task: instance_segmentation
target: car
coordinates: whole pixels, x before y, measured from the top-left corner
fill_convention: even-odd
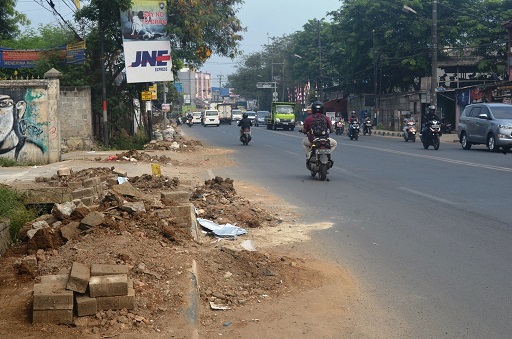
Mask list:
[[[512,147],[512,105],[500,103],[478,103],[472,104],[465,107],[459,119],[458,132],[458,138],[463,149],[469,150],[472,145],[485,144],[490,151],[498,151],[500,147],[507,153]]]
[[[252,111],[248,111],[246,112],[248,116],[248,117],[252,123],[253,125],[254,126],[255,126],[256,120],[256,112]]]
[[[200,112],[194,112],[192,113],[193,119],[194,120],[192,120],[194,124],[201,124],[202,122],[202,113]]]
[[[204,112],[203,119],[203,124],[205,128],[209,125],[221,126],[220,125],[220,114],[218,110],[205,110]]]
[[[268,111],[257,111],[256,116],[257,114],[256,125],[256,126],[263,125],[265,125],[265,118],[271,113]]]
[[[243,112],[241,110],[237,109],[233,109],[232,112],[232,121],[238,121],[242,119],[242,116]]]

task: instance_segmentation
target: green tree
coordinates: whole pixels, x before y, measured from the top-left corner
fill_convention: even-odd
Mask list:
[[[0,0],[0,41],[5,40],[9,40],[15,38],[19,31],[18,25],[28,25],[30,22],[24,14],[22,14],[15,10],[17,0]]]

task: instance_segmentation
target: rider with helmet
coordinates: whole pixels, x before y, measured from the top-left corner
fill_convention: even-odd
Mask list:
[[[242,119],[238,121],[238,125],[240,128],[240,134],[239,136],[241,137],[245,128],[248,128],[250,131],[250,127],[253,126],[252,123],[252,122],[248,117],[248,115],[245,111],[242,116]]]
[[[435,113],[436,107],[435,105],[431,105],[428,107],[428,111],[424,116],[424,123],[422,129],[422,137],[421,135],[422,139],[429,127],[429,123],[434,120],[439,120],[438,116]]]
[[[356,115],[355,111],[351,111],[351,114],[349,118],[349,129],[348,134],[349,138],[351,136],[353,131],[353,127],[352,124],[359,124],[359,120],[357,116]]]
[[[299,131],[307,135],[303,140],[303,147],[307,158],[308,158],[311,145],[312,140],[313,141],[314,137],[311,132],[311,126],[317,115],[321,115],[325,119],[328,129],[326,132],[328,137],[329,132],[336,132],[329,117],[325,115],[323,102],[316,101],[311,104],[311,114],[304,120],[303,128]],[[338,143],[334,139],[329,137],[332,152],[336,147]]]

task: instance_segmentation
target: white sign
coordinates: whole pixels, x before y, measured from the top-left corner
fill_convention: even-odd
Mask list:
[[[165,41],[124,41],[125,64],[127,83],[153,82],[164,81],[173,81],[171,53],[170,40]]]
[[[276,83],[274,82],[258,82],[256,85],[257,88],[272,88],[276,87]]]

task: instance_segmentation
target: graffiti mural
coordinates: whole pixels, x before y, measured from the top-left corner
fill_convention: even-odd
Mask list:
[[[44,162],[48,146],[47,137],[46,119],[41,102],[44,96],[44,91],[40,91],[33,89],[26,89],[23,96],[19,95],[14,91],[8,91],[12,93],[4,93],[0,92],[0,157],[13,159],[19,162],[26,162],[35,163]]]

